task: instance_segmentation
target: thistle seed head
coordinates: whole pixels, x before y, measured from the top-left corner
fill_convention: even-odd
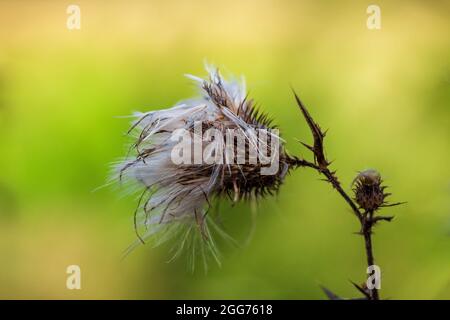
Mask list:
[[[225,80],[215,68],[207,68],[209,77],[204,79],[188,75],[197,85],[200,91],[200,97],[183,101],[168,109],[135,114],[136,118],[129,133],[135,138],[131,149],[134,153],[116,166],[117,178],[123,182],[128,182],[143,190],[136,213],[135,224],[136,230],[145,229],[143,235],[138,235],[142,242],[168,225],[181,225],[189,233],[192,227],[198,228],[204,240],[211,240],[206,217],[213,199],[226,196],[235,201],[242,199],[258,198],[276,192],[280,186],[293,160],[286,154],[283,143],[276,128],[266,114],[260,112],[253,101],[248,98],[244,81]]]

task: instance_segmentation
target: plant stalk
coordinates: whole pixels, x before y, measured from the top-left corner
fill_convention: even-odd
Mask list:
[[[301,142],[305,147],[313,153],[314,157],[314,162],[295,157],[291,158],[292,163],[297,166],[312,168],[326,177],[325,181],[329,182],[338,192],[350,207],[355,216],[358,218],[361,227],[360,234],[363,235],[365,242],[365,249],[368,267],[374,265],[374,257],[371,238],[373,225],[379,220],[391,221],[392,217],[383,217],[373,218],[374,211],[362,212],[355,202],[345,191],[342,187],[337,177],[335,172],[329,169],[330,162],[326,159],[323,140],[326,134],[314,120],[302,102],[294,91],[294,95],[297,103],[309,127],[314,140],[312,145]],[[380,300],[379,294],[377,289],[369,290],[356,285],[359,290],[364,293],[369,300]]]
[[[370,211],[364,215],[364,217],[362,227],[362,232],[364,237],[365,243],[365,248],[367,259],[367,263],[368,267],[369,267],[375,264],[375,262],[372,245],[372,237],[373,215],[374,211]],[[374,289],[370,290],[370,294],[371,300],[380,300],[378,291],[375,287]]]

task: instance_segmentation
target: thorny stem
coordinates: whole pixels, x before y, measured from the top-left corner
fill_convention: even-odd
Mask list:
[[[301,142],[304,146],[312,152],[314,156],[314,163],[295,157],[292,158],[293,164],[297,166],[308,167],[314,169],[320,174],[324,175],[326,177],[325,181],[329,182],[338,192],[351,208],[353,213],[359,220],[361,227],[359,234],[363,235],[365,242],[365,249],[368,267],[374,265],[374,257],[372,243],[372,228],[376,222],[383,220],[390,221],[393,217],[373,217],[374,211],[365,212],[361,212],[359,208],[348,194],[343,189],[337,177],[335,172],[329,170],[330,163],[326,158],[323,143],[323,139],[326,133],[322,132],[320,127],[313,119],[297,95],[294,90],[294,96],[307,123],[310,129],[314,139],[314,144],[311,146]],[[360,291],[365,293],[367,299],[374,300],[380,300],[379,294],[377,289],[369,290],[365,290],[359,286],[355,285]]]
[[[373,211],[368,211],[370,212],[365,213],[363,220],[362,228],[362,232],[364,237],[365,243],[365,247],[367,259],[367,263],[369,267],[370,266],[374,265],[374,259],[372,245],[372,238],[371,240],[373,221]],[[378,291],[375,287],[374,289],[370,291],[370,297],[374,300],[379,300],[379,295]]]

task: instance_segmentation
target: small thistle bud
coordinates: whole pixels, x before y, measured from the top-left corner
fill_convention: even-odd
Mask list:
[[[367,211],[375,211],[381,206],[385,203],[385,198],[389,195],[384,192],[385,187],[381,185],[382,181],[381,176],[377,170],[371,169],[370,169],[359,172],[352,184],[354,187],[355,199],[359,206],[363,209]]]

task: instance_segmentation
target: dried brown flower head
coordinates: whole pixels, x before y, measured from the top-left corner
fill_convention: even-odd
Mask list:
[[[168,239],[175,233],[181,234],[177,252],[189,244],[184,243],[189,234],[200,234],[203,241],[208,242],[207,248],[216,255],[209,228],[214,222],[208,214],[212,202],[216,198],[228,197],[235,202],[241,199],[255,199],[277,191],[290,167],[296,161],[287,155],[277,129],[266,115],[258,110],[252,100],[248,98],[244,81],[226,80],[220,75],[217,69],[209,68],[209,79],[188,76],[197,83],[201,93],[200,97],[183,101],[168,109],[136,114],[137,118],[130,131],[135,140],[132,146],[133,154],[119,164],[117,168],[117,177],[120,181],[131,183],[143,190],[135,216],[135,227],[141,243],[151,236],[167,233],[170,229],[170,235],[161,238]]]
[[[389,194],[384,192],[386,187],[381,185],[382,181],[381,176],[378,171],[373,169],[369,169],[360,172],[356,177],[353,182],[355,197],[356,201],[361,208],[367,211],[375,211],[381,206],[385,204],[385,199]]]

